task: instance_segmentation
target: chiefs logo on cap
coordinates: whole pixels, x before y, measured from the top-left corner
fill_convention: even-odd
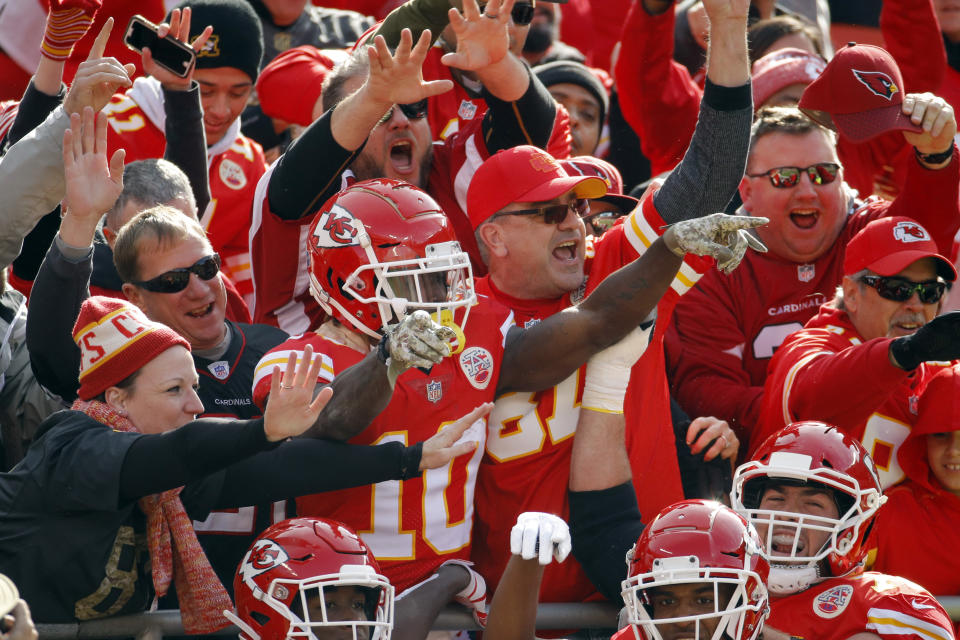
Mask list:
[[[893,95],[899,90],[894,82],[886,73],[875,71],[861,71],[853,69],[854,76],[873,93],[888,100],[892,100]]]
[[[545,153],[534,153],[529,157],[530,165],[534,170],[546,173],[553,173],[559,171],[561,168],[554,158]]]
[[[895,239],[903,243],[921,242],[931,240],[930,236],[922,226],[914,222],[898,222],[893,229]]]

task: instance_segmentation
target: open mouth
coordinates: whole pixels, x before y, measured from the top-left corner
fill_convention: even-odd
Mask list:
[[[771,555],[790,556],[796,555],[801,556],[804,549],[804,544],[802,540],[798,540],[795,553],[793,547],[796,538],[791,534],[775,534],[772,538],[770,544],[770,551]]]
[[[572,240],[560,244],[553,250],[552,254],[554,258],[563,262],[574,262],[577,258],[577,243]]]
[[[187,315],[193,318],[202,318],[208,315],[213,312],[214,303],[212,302],[208,304],[197,308],[187,312],[186,316]]]
[[[811,229],[817,224],[819,217],[819,213],[815,210],[793,210],[789,216],[794,225],[801,229]]]
[[[399,173],[410,173],[413,169],[413,152],[412,143],[408,140],[399,140],[391,144],[389,151],[389,155],[392,166]]]

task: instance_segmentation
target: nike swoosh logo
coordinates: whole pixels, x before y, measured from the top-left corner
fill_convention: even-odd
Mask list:
[[[918,610],[932,609],[936,607],[932,605],[923,604],[916,600],[911,600],[910,603],[912,607]]]

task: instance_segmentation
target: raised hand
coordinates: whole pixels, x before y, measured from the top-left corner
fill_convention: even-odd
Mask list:
[[[186,77],[180,77],[155,62],[149,48],[144,48],[142,52],[142,63],[145,72],[160,81],[164,88],[175,90],[188,90],[191,85],[194,68],[193,66]],[[161,38],[171,35],[181,42],[189,44],[189,37],[191,22],[191,10],[189,7],[182,9],[172,9],[170,23],[161,23],[158,27],[157,35]],[[207,26],[191,45],[194,51],[199,53],[213,32],[213,26]]]
[[[429,368],[451,354],[450,340],[456,338],[456,334],[451,328],[435,323],[428,313],[422,310],[418,310],[403,318],[399,323],[386,327],[388,358],[386,362],[391,385],[394,385],[397,377],[411,367],[422,367]]]
[[[735,19],[745,21],[747,16],[750,5],[750,0],[701,0],[708,19],[711,23],[726,19]]]
[[[768,218],[756,216],[738,216],[715,213],[704,217],[681,221],[669,227],[662,237],[670,251],[681,257],[688,253],[716,258],[718,269],[728,274],[737,267],[749,248],[765,253],[768,248],[759,240],[747,231],[770,222]]]
[[[80,113],[84,107],[90,107],[97,113],[108,103],[112,95],[120,89],[132,86],[131,76],[135,70],[135,66],[131,64],[123,65],[113,57],[102,57],[113,25],[113,18],[108,18],[101,29],[91,48],[87,59],[79,65],[73,81],[64,99],[63,107],[67,114]]]
[[[424,30],[414,46],[411,30],[404,28],[401,33],[400,42],[395,53],[391,54],[382,36],[375,36],[373,46],[367,46],[370,68],[366,84],[366,91],[371,100],[388,104],[404,104],[416,102],[452,89],[453,83],[449,80],[424,81],[422,73],[422,64],[430,48],[431,34],[429,30]]]
[[[686,436],[686,442],[694,455],[704,452],[704,461],[709,461],[719,456],[724,459],[735,461],[739,446],[739,440],[727,422],[713,417],[698,417],[690,423]]]
[[[548,565],[552,558],[558,562],[563,562],[571,550],[571,539],[567,523],[556,515],[537,512],[526,512],[519,515],[510,535],[511,554],[520,556],[526,560],[537,558],[540,565]]]
[[[433,436],[423,443],[421,458],[419,469],[423,470],[442,467],[455,458],[474,451],[480,442],[479,437],[473,437],[467,432],[493,409],[493,403],[484,403],[454,422],[442,428]],[[476,427],[482,430],[486,428],[482,420]]]
[[[457,52],[445,54],[441,59],[442,64],[464,70],[476,70],[500,61],[507,55],[509,48],[509,37],[508,28],[512,8],[515,0],[491,0],[481,13],[475,0],[463,0],[463,13],[458,12],[454,7],[449,10],[450,25],[457,37]]]
[[[103,115],[97,115],[91,107],[85,106],[82,115],[73,112],[70,117],[70,128],[63,133],[63,156],[66,192],[64,200],[64,216],[87,219],[95,225],[103,214],[111,208],[123,189],[123,174],[125,151],[117,149],[107,163],[107,118]]]
[[[307,345],[303,350],[302,364],[298,367],[298,355],[295,351],[290,354],[282,377],[279,367],[273,367],[270,392],[264,414],[264,430],[268,440],[274,442],[299,435],[313,425],[322,410],[332,397],[333,391],[330,387],[323,388],[314,399],[313,392],[317,384],[317,379],[322,363],[322,357],[313,358],[313,346]]]
[[[910,116],[913,123],[922,127],[923,131],[919,133],[907,131],[903,132],[905,139],[921,153],[930,154],[936,154],[950,149],[957,130],[957,125],[953,108],[943,99],[930,93],[908,94],[904,97],[902,105],[902,113]]]
[[[69,57],[76,42],[83,38],[93,21],[95,16],[101,5],[101,0],[51,0],[43,40],[41,46],[41,54],[53,60],[64,61]]]

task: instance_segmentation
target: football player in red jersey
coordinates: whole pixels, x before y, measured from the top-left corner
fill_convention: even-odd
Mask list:
[[[807,322],[803,329],[787,337],[770,362],[760,418],[752,438],[751,448],[789,422],[821,418],[862,442],[872,455],[884,489],[904,479],[897,458],[897,450],[910,431],[917,394],[943,364],[960,356],[960,311],[939,315],[947,283],[956,280],[956,272],[923,226],[907,217],[886,217],[870,222],[847,244],[843,266],[844,277],[835,297]]]
[[[920,586],[897,576],[862,570],[867,548],[866,539],[877,511],[885,501],[871,456],[857,440],[822,422],[792,423],[768,438],[735,475],[732,497],[733,507],[756,526],[763,541],[763,553],[771,565],[768,586],[772,596],[768,632],[779,638],[776,630],[790,636],[841,640],[853,637],[934,639],[953,640],[953,623],[935,598]]]
[[[625,333],[648,313],[675,275],[678,263],[664,245],[682,237],[688,249],[709,235],[721,241],[719,228],[744,221],[725,217],[680,222],[652,244],[647,253],[610,278],[574,312],[559,314],[529,329],[515,328],[510,310],[473,291],[469,264],[438,204],[413,185],[382,179],[356,183],[322,205],[306,237],[310,254],[310,290],[331,318],[313,332],[286,342],[267,354],[258,366],[255,400],[261,404],[266,397],[265,376],[275,362],[311,343],[325,359],[324,381],[342,377],[359,377],[367,382],[362,408],[377,418],[369,425],[354,415],[359,433],[350,441],[369,443],[412,439],[503,393],[548,387],[572,372],[607,340]],[[455,594],[468,599],[475,574],[450,567],[448,561],[469,559],[474,487],[482,446],[437,472],[413,483],[395,483],[300,499],[300,514],[326,514],[352,525],[368,543],[394,585],[430,602],[417,621],[404,621],[403,633],[425,633],[438,609]],[[546,187],[574,195],[574,190],[604,187],[598,177],[568,177],[555,162],[543,164],[551,172]],[[482,445],[487,433],[482,419],[468,438]],[[562,206],[565,215],[580,203],[572,199]],[[445,340],[456,337],[457,351],[452,354]],[[427,580],[436,569],[445,580]],[[738,237],[739,250],[745,250],[746,241]],[[634,290],[638,278],[646,282]]]

